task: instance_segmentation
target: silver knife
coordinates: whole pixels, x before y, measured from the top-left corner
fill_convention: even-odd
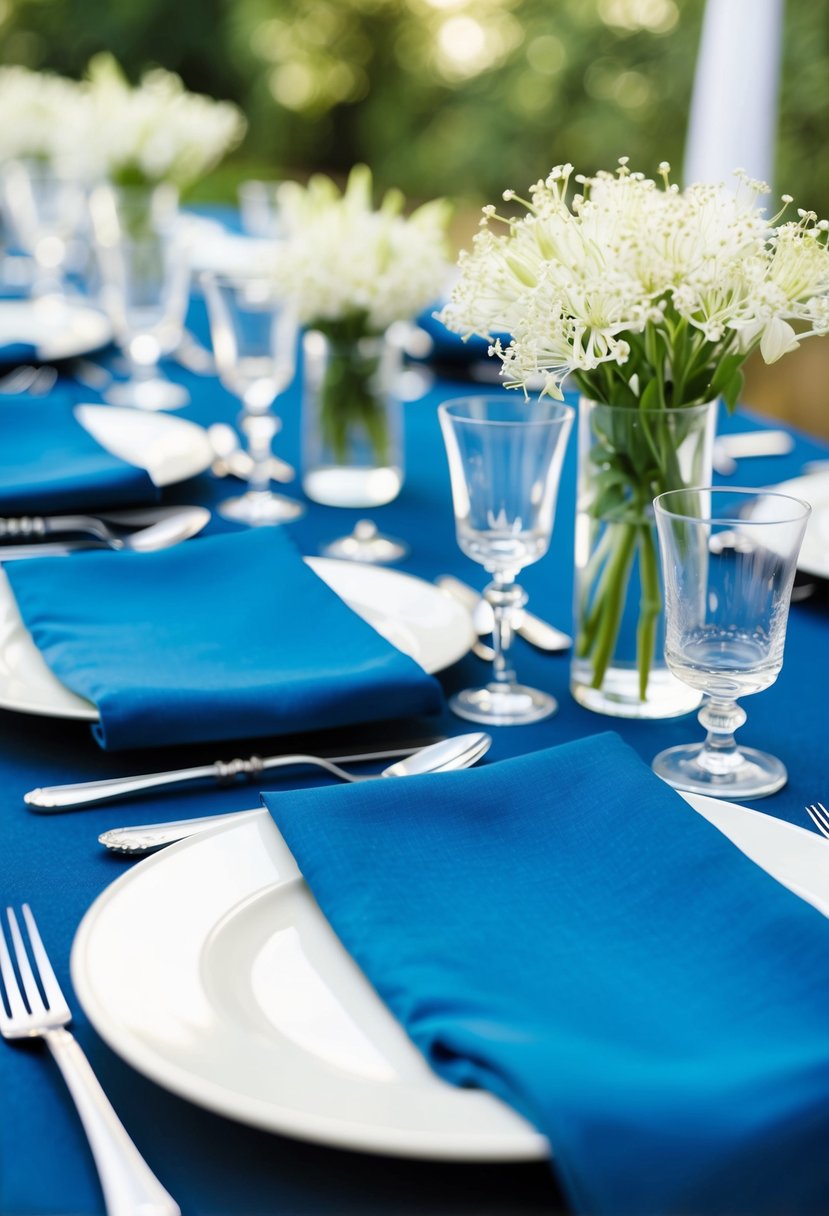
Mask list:
[[[515,627],[517,633],[538,649],[549,652],[561,652],[572,648],[572,638],[545,621],[532,614],[522,611]],[[480,593],[452,576],[441,576],[435,580],[436,585],[446,591],[462,604],[472,613],[478,613],[479,621],[482,614],[481,605],[487,606]]]
[[[302,756],[284,754],[262,758],[254,756],[248,758],[150,774],[102,779],[34,789],[24,794],[24,803],[38,811],[53,812],[111,801],[128,795],[163,786],[179,785],[211,777],[219,785],[234,783],[237,777],[253,777],[267,770],[301,763]],[[397,758],[415,754],[425,746],[442,741],[444,736],[436,736],[425,739],[421,739],[410,745],[369,752],[323,757],[335,763],[355,763]]]

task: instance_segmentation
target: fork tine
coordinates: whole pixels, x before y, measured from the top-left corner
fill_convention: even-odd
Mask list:
[[[42,987],[44,991],[49,1008],[53,1011],[60,1007],[66,1007],[66,1001],[52,967],[38,930],[35,919],[28,904],[24,903],[22,907],[22,914],[27,927],[33,955],[37,966]]]
[[[22,983],[29,1009],[32,1014],[39,1014],[45,1012],[45,1007],[33,973],[14,911],[11,907],[7,907],[7,916],[19,974]]]
[[[12,963],[1,921],[0,922],[0,972],[6,992],[6,1000],[10,1014],[13,1019],[28,1016],[28,1011],[24,1004]],[[0,1015],[6,1016],[2,1001],[0,1001]]]
[[[829,814],[823,804],[819,803],[818,804],[808,805],[805,809],[820,833],[829,839]]]

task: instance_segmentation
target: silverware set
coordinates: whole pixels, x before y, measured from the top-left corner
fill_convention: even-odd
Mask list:
[[[40,556],[60,556],[79,551],[104,548],[127,551],[152,552],[173,546],[196,535],[204,529],[212,516],[209,510],[199,506],[171,506],[110,512],[94,516],[88,515],[29,516],[0,518],[0,565],[7,561]],[[54,536],[66,537],[59,542],[50,542],[44,538]]]

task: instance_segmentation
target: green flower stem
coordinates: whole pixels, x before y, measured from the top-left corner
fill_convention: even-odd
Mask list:
[[[648,522],[639,528],[639,562],[641,590],[639,618],[637,629],[637,666],[639,677],[639,694],[642,701],[646,700],[648,682],[654,655],[657,626],[662,607],[658,561],[652,527]]]
[[[595,607],[599,607],[598,624],[591,656],[593,669],[592,686],[596,689],[601,688],[607,668],[612,658],[621,623],[626,593],[636,549],[637,537],[637,525],[630,523],[622,523],[614,526],[617,531],[617,543],[604,571]]]
[[[343,323],[315,326],[326,336],[329,346],[326,366],[320,389],[320,425],[322,437],[337,463],[341,465],[348,463],[353,444],[362,437],[367,440],[376,462],[380,467],[388,462],[389,438],[385,403],[378,395],[377,383],[382,353],[367,348],[368,343],[382,343],[382,337],[366,334],[360,325],[351,320]]]

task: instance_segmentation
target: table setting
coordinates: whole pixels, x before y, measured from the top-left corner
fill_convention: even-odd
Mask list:
[[[31,259],[31,292],[1,300],[0,356],[11,380],[0,388],[0,753],[4,830],[0,922],[1,1212],[9,1216],[318,1213],[819,1213],[824,1200],[829,1068],[829,860],[823,695],[827,673],[828,448],[820,441],[743,408],[741,366],[755,348],[769,363],[827,328],[828,227],[811,212],[764,214],[761,183],[676,188],[663,162],[654,181],[626,166],[587,179],[560,165],[522,197],[509,191],[453,269],[443,199],[410,210],[398,190],[379,196],[365,165],[345,181],[247,183],[240,210],[182,211],[177,195],[241,138],[243,118],[156,72],[133,88],[106,56],[51,104],[101,132],[98,166],[84,166],[82,220],[63,201],[44,232],[25,223],[50,171],[67,191],[66,171],[35,121],[0,190],[14,258]],[[0,86],[27,97],[31,82],[12,73]],[[163,109],[170,140],[154,143]],[[18,374],[47,366],[50,383]]]

